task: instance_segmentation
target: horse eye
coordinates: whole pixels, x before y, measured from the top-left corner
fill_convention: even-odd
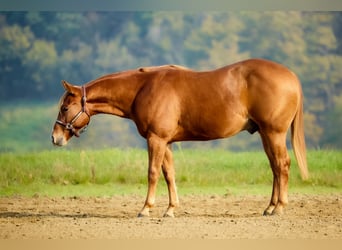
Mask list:
[[[67,112],[68,111],[68,107],[64,106],[62,106],[61,109],[62,112]]]

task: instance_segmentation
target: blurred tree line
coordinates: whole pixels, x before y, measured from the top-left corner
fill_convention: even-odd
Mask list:
[[[342,148],[341,130],[342,124],[342,12],[268,12],[242,11],[240,12],[64,12],[0,12],[0,99],[2,103],[20,100],[57,101],[63,91],[60,85],[60,80],[65,79],[75,84],[82,84],[105,74],[142,66],[166,64],[179,64],[198,70],[214,69],[241,60],[253,57],[259,57],[274,60],[287,66],[299,76],[303,85],[305,100],[305,122],[308,147],[333,147]],[[243,149],[258,144],[259,138],[245,139],[238,139],[210,142],[214,146],[219,146],[235,149]]]

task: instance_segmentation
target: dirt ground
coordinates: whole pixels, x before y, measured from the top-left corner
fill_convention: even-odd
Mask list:
[[[189,195],[180,197],[181,206],[175,211],[176,218],[162,218],[163,213],[167,205],[167,197],[157,197],[157,203],[149,218],[136,218],[145,198],[138,196],[123,196],[103,198],[85,198],[81,197],[55,198],[40,197],[30,198],[18,197],[0,198],[0,239],[342,239],[342,194],[328,195],[302,195],[290,194],[290,202],[284,215],[280,216],[262,216],[263,210],[268,203],[269,197],[261,196],[211,196]]]

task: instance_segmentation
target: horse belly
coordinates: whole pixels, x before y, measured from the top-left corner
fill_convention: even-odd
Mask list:
[[[210,116],[205,116],[201,115],[195,118],[192,116],[186,116],[179,123],[178,133],[175,135],[174,139],[178,141],[185,140],[211,140],[229,137],[234,135],[238,133],[243,130],[248,120],[240,115],[229,115],[227,114],[221,115],[214,114]]]

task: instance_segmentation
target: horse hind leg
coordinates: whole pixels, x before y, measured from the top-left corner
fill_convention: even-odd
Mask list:
[[[290,158],[286,146],[286,132],[270,132],[266,133],[263,131],[261,131],[261,135],[265,151],[268,157],[273,174],[273,187],[271,199],[269,205],[264,212],[264,215],[269,215],[282,214],[284,209],[288,202],[288,180],[290,165]]]

